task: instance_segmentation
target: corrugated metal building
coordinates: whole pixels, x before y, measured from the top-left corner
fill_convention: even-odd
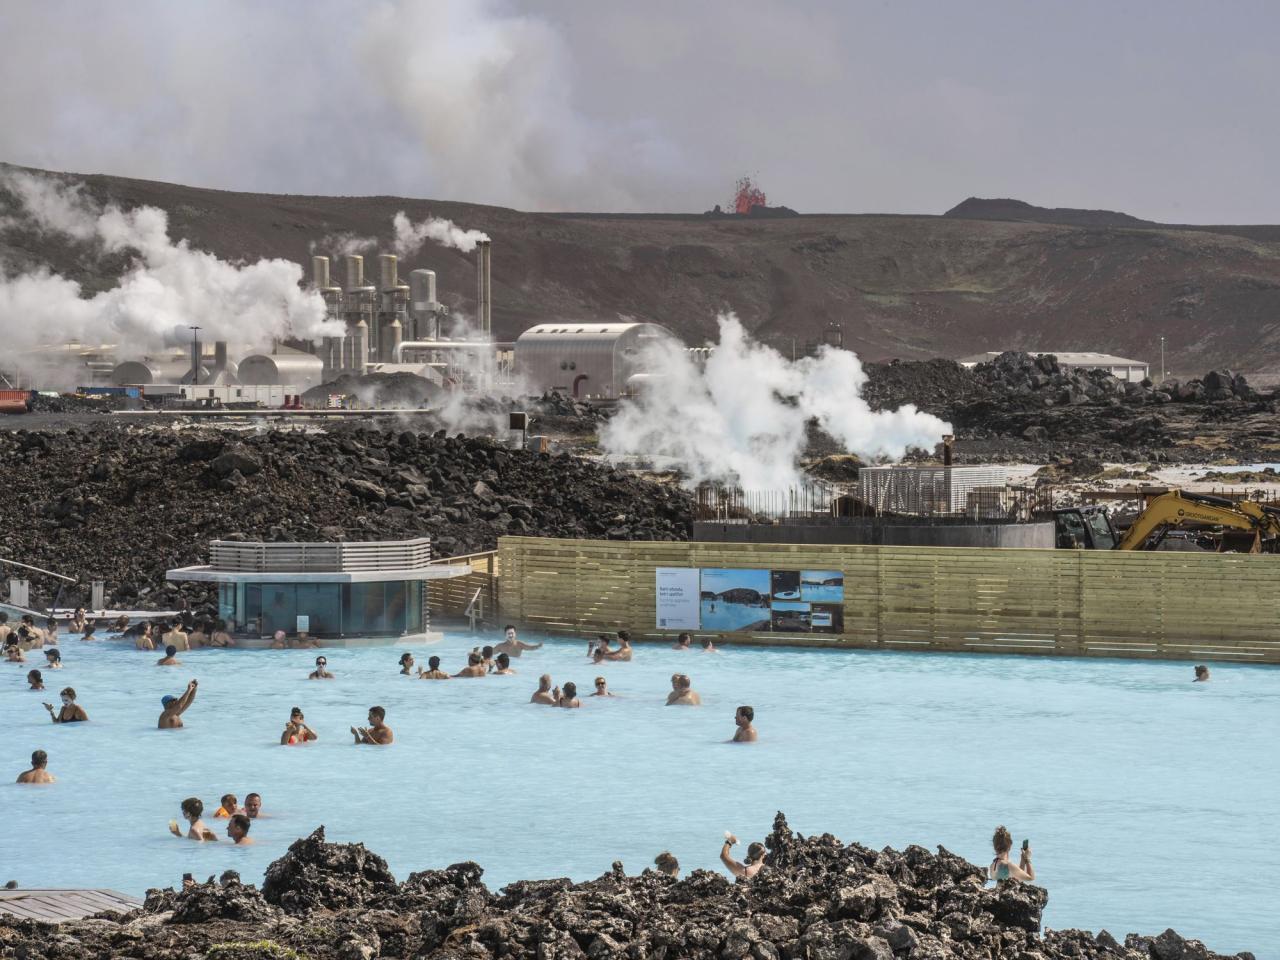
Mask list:
[[[539,393],[553,390],[575,398],[614,399],[627,393],[627,378],[644,371],[644,353],[647,346],[658,340],[673,337],[669,330],[657,324],[619,321],[614,323],[573,323],[565,322],[540,324],[523,332],[515,342],[515,366],[517,376],[523,378],[531,390]]]

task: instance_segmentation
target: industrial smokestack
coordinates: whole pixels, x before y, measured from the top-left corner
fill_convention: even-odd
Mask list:
[[[346,273],[346,290],[351,291],[365,286],[363,256],[359,255],[346,255],[345,259]]]
[[[397,256],[393,254],[379,254],[380,278],[380,287],[382,291],[387,292],[393,291],[398,286],[397,267]]]
[[[192,355],[191,357],[192,385],[199,385],[202,354],[201,345],[197,338],[193,338],[191,350]]]
[[[328,256],[312,256],[313,283],[318,290],[323,291],[330,287],[330,262]]]
[[[435,339],[438,334],[436,327],[436,312],[438,305],[436,298],[436,276],[434,271],[426,269],[416,269],[410,272],[410,287],[409,314],[412,319],[411,330],[408,338],[412,340]]]
[[[227,342],[222,340],[215,341],[214,350],[214,373],[216,374],[225,371],[227,364]]]
[[[477,259],[477,321],[482,339],[491,339],[491,317],[490,313],[491,291],[490,265],[491,259],[491,240],[486,239],[477,241],[476,251]]]
[[[943,435],[942,439],[943,445],[943,465],[948,467],[953,465],[953,457],[954,435]]]

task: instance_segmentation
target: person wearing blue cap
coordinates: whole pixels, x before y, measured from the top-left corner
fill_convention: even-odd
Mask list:
[[[197,691],[198,681],[194,679],[189,682],[184,693],[176,697],[168,695],[161,698],[163,710],[159,718],[158,725],[159,729],[170,729],[183,727],[181,716],[186,710],[194,699]]]

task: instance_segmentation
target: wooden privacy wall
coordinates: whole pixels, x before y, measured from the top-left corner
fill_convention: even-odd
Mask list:
[[[428,607],[433,617],[463,617],[479,589],[481,596],[477,609],[477,616],[491,620],[497,608],[497,587],[498,557],[495,551],[483,553],[444,558],[431,562],[435,564],[454,565],[467,564],[472,572],[462,577],[427,581],[427,597]]]
[[[737,642],[780,643],[861,648],[1280,662],[1280,555],[1009,549],[601,541],[504,537],[499,539],[501,617],[554,632],[582,634],[625,628],[640,638],[673,635],[655,628],[655,567],[841,569],[845,574],[844,632],[836,637],[804,633],[722,634]]]

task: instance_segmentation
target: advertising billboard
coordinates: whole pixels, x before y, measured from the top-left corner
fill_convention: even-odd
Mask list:
[[[659,629],[728,632],[767,632],[837,634],[843,632],[844,576],[839,570],[791,570],[657,567],[657,599],[656,622]]]

